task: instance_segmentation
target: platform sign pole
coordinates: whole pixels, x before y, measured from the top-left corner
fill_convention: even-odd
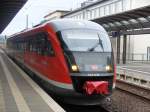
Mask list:
[[[29,17],[30,16],[26,15],[26,29],[28,29],[28,25]]]
[[[120,35],[117,35],[117,64],[120,64]]]
[[[123,35],[123,56],[122,54],[123,58],[122,56],[123,62],[123,64],[126,64],[126,51],[127,39],[127,35]]]

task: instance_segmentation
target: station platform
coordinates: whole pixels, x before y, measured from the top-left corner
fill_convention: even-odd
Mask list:
[[[119,67],[133,70],[137,71],[146,72],[150,74],[150,63],[129,63],[127,64],[118,64],[117,67]]]
[[[46,93],[24,72],[11,60],[10,60],[4,52],[0,49],[0,112],[66,112]]]
[[[150,90],[150,66],[149,66],[150,64],[148,63],[130,63],[126,64],[121,64],[117,65],[117,79],[122,80],[126,82],[134,84],[139,86],[149,88]]]

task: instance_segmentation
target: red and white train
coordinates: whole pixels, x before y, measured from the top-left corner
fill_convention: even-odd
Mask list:
[[[11,36],[7,40],[7,54],[12,58],[18,62],[22,66],[33,72],[35,74],[44,82],[43,84],[53,93],[60,97],[62,101],[74,104],[83,104],[87,105],[100,103],[106,97],[111,94],[115,84],[115,68],[112,49],[110,40],[108,35],[104,29],[100,25],[93,22],[80,20],[61,19],[59,20],[54,20],[24,31],[18,33]]]

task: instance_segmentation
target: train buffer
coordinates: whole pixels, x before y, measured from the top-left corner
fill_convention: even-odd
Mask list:
[[[0,49],[0,112],[65,112],[57,103],[34,82],[33,82],[31,78],[27,75],[14,63],[8,58],[4,52]]]

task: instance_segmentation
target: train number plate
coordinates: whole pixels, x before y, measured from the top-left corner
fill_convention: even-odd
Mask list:
[[[92,74],[86,74],[89,76],[101,76],[101,74],[94,74],[90,73]]]

